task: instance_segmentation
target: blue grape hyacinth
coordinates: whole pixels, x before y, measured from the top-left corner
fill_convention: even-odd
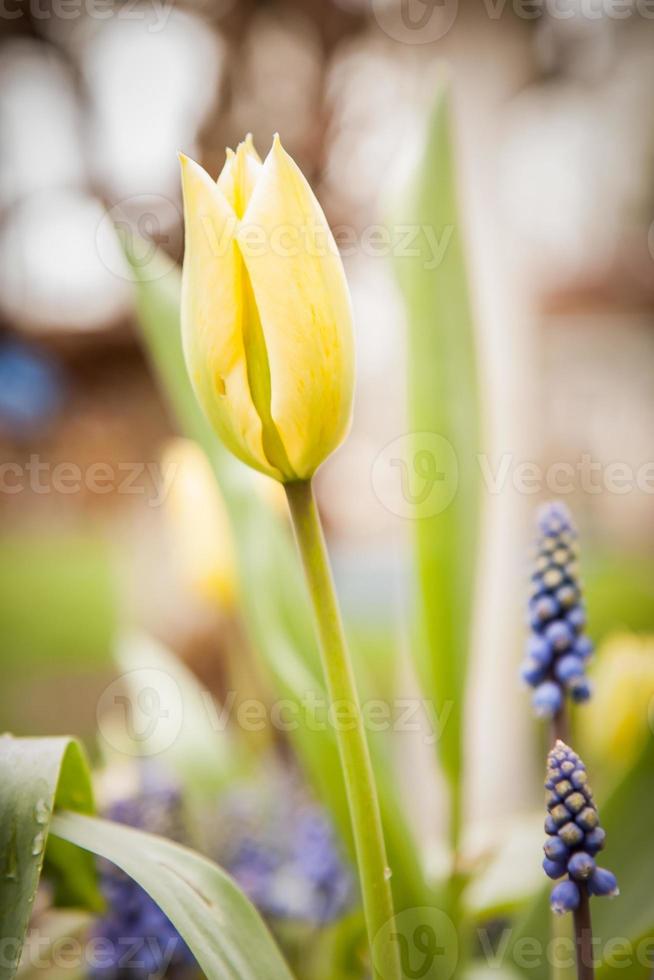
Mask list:
[[[614,896],[620,893],[613,873],[596,865],[596,855],[604,846],[605,834],[600,825],[599,816],[587,779],[586,769],[579,756],[567,745],[559,739],[548,755],[548,766],[545,785],[547,792],[546,801],[548,813],[545,822],[546,840],[544,846],[543,869],[552,880],[561,879],[551,893],[551,909],[559,915],[578,908],[581,898],[581,888],[587,888],[590,895]]]
[[[585,670],[586,664],[592,653],[592,644],[584,633],[586,618],[582,597],[577,562],[578,553],[577,533],[567,507],[558,501],[546,505],[541,509],[538,520],[539,534],[529,607],[530,634],[521,674],[524,681],[534,689],[532,703],[538,717],[553,718],[562,708],[567,693],[577,704],[587,700],[591,693]]]
[[[289,920],[314,924],[326,924],[336,920],[351,910],[356,900],[355,880],[350,867],[344,858],[338,838],[326,812],[315,802],[307,798],[303,790],[289,777],[276,778],[272,784],[234,790],[222,803],[217,824],[221,829],[214,845],[214,856],[230,873],[263,915],[273,921]]]
[[[89,973],[93,980],[149,980],[154,976],[180,978],[197,970],[196,962],[190,950],[174,926],[160,908],[136,882],[110,862],[102,860],[99,864],[100,883],[107,905],[105,915],[94,924],[93,939],[102,941],[102,954],[91,962]],[[159,834],[184,843],[185,835],[181,796],[176,789],[164,784],[147,787],[138,795],[116,801],[105,813],[108,819]]]

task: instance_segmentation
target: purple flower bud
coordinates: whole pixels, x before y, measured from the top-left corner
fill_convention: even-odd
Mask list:
[[[590,684],[585,678],[581,677],[579,678],[575,678],[569,682],[569,689],[572,700],[576,703],[582,703],[587,701],[591,698],[592,690]]]
[[[527,659],[522,664],[520,670],[520,675],[523,681],[530,686],[535,687],[543,681],[547,673],[547,669],[532,659]]]
[[[563,697],[561,689],[559,685],[552,681],[545,681],[538,686],[534,692],[532,703],[535,712],[538,717],[549,718],[557,714],[561,707],[563,702]]]
[[[555,676],[562,684],[568,684],[572,679],[582,677],[584,673],[584,665],[582,659],[572,654],[567,654],[557,659],[554,669]]]
[[[587,851],[591,854],[595,854],[603,849],[606,836],[605,832],[601,826],[597,826],[592,830],[587,832],[585,836],[584,845]]]
[[[591,855],[583,851],[579,851],[574,853],[568,862],[567,869],[572,878],[583,881],[588,879],[593,873],[596,867],[595,862]]]
[[[593,873],[589,880],[589,889],[592,895],[614,897],[620,894],[615,875],[611,872],[603,868],[597,867]]]
[[[585,636],[580,636],[575,641],[573,649],[573,652],[584,660],[588,660],[593,651],[593,645],[589,638]]]
[[[580,899],[580,893],[577,884],[573,881],[566,879],[555,886],[551,893],[550,904],[552,911],[556,914],[563,914],[567,912],[575,910],[579,905]]]
[[[562,839],[559,836],[555,835],[547,838],[543,848],[546,857],[553,861],[563,861],[567,859],[569,855],[568,848]]]
[[[556,652],[563,652],[569,649],[574,639],[574,636],[572,631],[565,621],[557,620],[548,625],[544,635]]]
[[[545,667],[551,663],[553,651],[546,639],[542,635],[534,634],[529,639],[527,646],[527,658]]]
[[[551,860],[547,857],[543,859],[542,866],[547,876],[554,880],[558,879],[564,875],[566,871],[566,866],[565,862]]]
[[[575,633],[579,633],[586,624],[586,613],[582,606],[578,605],[569,610],[566,616],[566,621]]]

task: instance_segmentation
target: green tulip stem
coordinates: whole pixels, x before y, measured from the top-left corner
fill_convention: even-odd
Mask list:
[[[310,480],[288,483],[285,487],[297,543],[302,560],[315,616],[323,666],[330,702],[334,707],[333,714],[353,833],[367,931],[375,980],[401,980],[398,945],[390,936],[394,910],[379,805],[353,669],[348,652],[323,533]]]

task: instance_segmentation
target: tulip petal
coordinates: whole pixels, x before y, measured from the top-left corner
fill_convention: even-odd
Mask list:
[[[243,339],[242,319],[244,311],[241,290],[244,268],[234,237],[238,224],[237,216],[219,187],[199,165],[181,156],[184,197],[186,244],[182,289],[182,330],[185,355],[192,383],[205,412],[227,446],[240,460],[278,479],[280,474],[269,462],[263,450],[261,420],[251,397]]]
[[[243,216],[261,171],[261,162],[254,148],[251,135],[249,133],[245,140],[240,143],[235,153],[229,147],[226,152],[226,162],[216,182],[218,187],[222,192],[239,219]]]
[[[325,217],[304,176],[276,139],[263,165],[236,237],[252,286],[262,328],[270,375],[270,412],[296,477],[308,478],[326,456],[343,440],[349,425],[353,384],[354,350],[350,300],[341,260]],[[264,233],[264,248],[259,237],[252,246],[252,232]]]

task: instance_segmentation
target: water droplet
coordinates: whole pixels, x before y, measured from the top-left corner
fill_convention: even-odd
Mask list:
[[[384,877],[386,880],[390,880],[392,876],[392,870],[389,866],[384,869]]]
[[[35,836],[33,840],[32,849],[32,856],[37,856],[41,854],[43,847],[45,839],[45,835],[43,831],[39,831]]]
[[[43,825],[47,823],[50,815],[50,809],[45,799],[41,798],[36,801],[34,812],[35,819],[38,824]]]

